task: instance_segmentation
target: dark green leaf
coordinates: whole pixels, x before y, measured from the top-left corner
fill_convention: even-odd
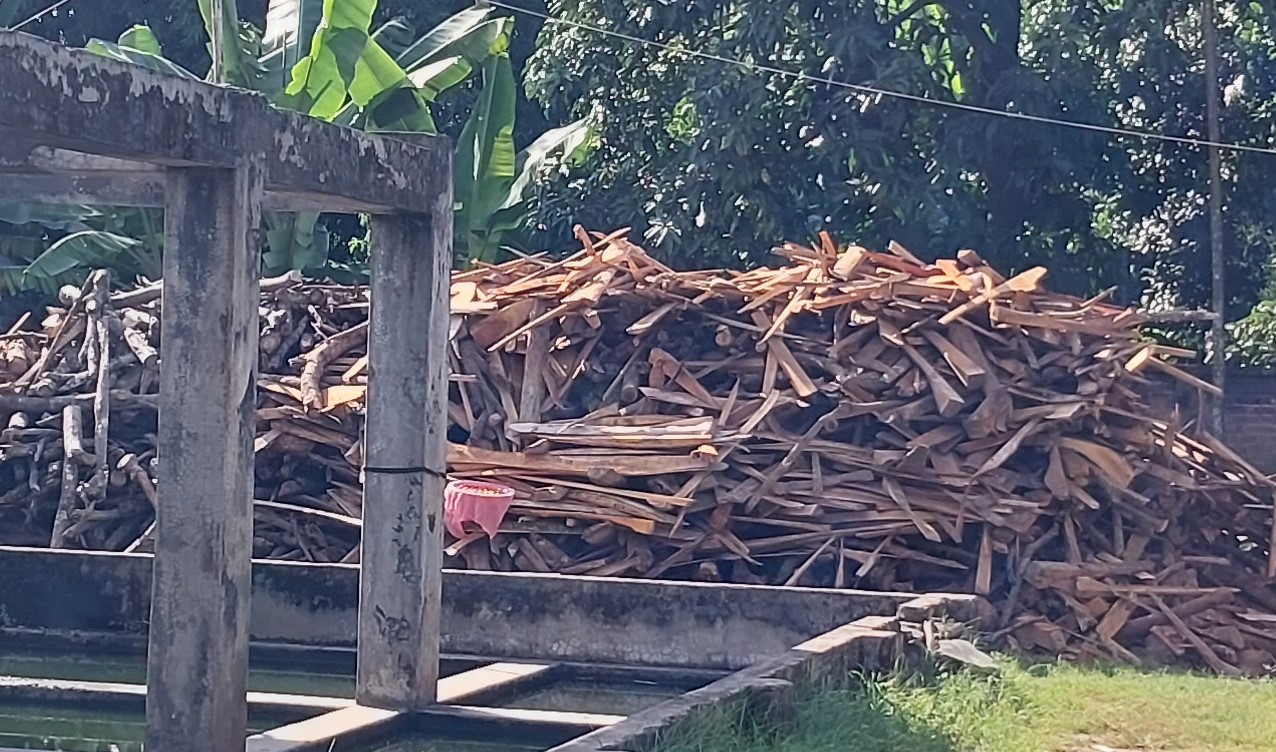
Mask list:
[[[512,20],[506,17],[495,17],[492,7],[474,7],[460,12],[441,23],[395,58],[405,70],[412,71],[424,66],[432,65],[441,59],[458,56],[466,58],[472,64],[478,65],[491,54],[505,52],[508,48]]]
[[[23,0],[0,0],[0,28],[5,28],[10,27],[24,20],[20,13]]]
[[[220,18],[212,18],[213,10],[211,0],[198,0],[200,11],[209,40],[211,54],[215,28],[220,30],[221,44],[221,56],[224,69],[222,73],[224,82],[253,88],[250,84],[251,73],[255,68],[255,61],[249,62],[250,56],[245,48],[241,30],[236,0],[222,0]]]
[[[472,233],[480,230],[484,217],[489,216],[501,206],[514,179],[516,163],[513,141],[515,84],[508,56],[500,55],[485,60],[482,70],[484,86],[457,141],[455,161],[455,196],[459,206],[458,217],[459,226]],[[470,248],[472,258],[477,249]],[[479,253],[487,253],[486,245]]]
[[[262,40],[261,63],[264,69],[263,90],[272,96],[283,90],[288,83],[292,69],[311,47],[311,42],[323,16],[324,0],[270,0],[266,18],[266,28]]]
[[[48,278],[59,275],[81,266],[109,266],[141,244],[138,240],[117,234],[94,230],[85,230],[70,234],[58,240],[26,267],[23,275]]]
[[[147,26],[138,24],[132,27],[123,33],[118,40],[118,44],[122,47],[128,47],[140,52],[159,57],[163,57],[161,46],[151,29]]]
[[[130,47],[97,39],[92,39],[86,44],[85,49],[94,54],[111,59],[141,66],[153,71],[199,81],[199,77],[159,55]]]

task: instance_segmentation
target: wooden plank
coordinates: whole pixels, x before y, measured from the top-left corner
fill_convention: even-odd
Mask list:
[[[1178,633],[1192,645],[1212,669],[1226,676],[1241,676],[1241,670],[1227,663],[1220,658],[1217,653],[1184,622],[1182,618],[1166,605],[1163,600],[1155,595],[1151,595],[1153,600]]]
[[[987,371],[959,348],[934,330],[923,328],[920,333],[939,351],[963,385],[969,388],[977,388],[982,387],[987,376]]]
[[[992,562],[993,551],[992,542],[992,533],[990,525],[983,525],[975,582],[975,593],[987,596],[991,592]]]
[[[966,401],[957,391],[917,350],[907,343],[903,343],[902,348],[907,355],[915,364],[925,377],[930,386],[932,395],[936,401],[941,417],[949,418],[958,414],[966,405]]]
[[[317,747],[333,748],[338,739],[357,732],[365,732],[398,718],[399,711],[377,709],[373,707],[351,706],[275,728],[249,737],[244,752],[300,752]],[[495,691],[545,675],[551,666],[537,664],[494,663],[439,679],[438,702],[455,702],[471,701]]]
[[[782,339],[777,337],[771,339],[759,346],[767,349],[775,361],[788,377],[796,393],[802,397],[808,397],[814,395],[819,389],[798,362]],[[754,323],[765,331],[771,326],[772,322],[764,312],[755,310],[751,313]],[[770,391],[764,380],[763,392]]]
[[[1215,385],[1156,358],[1151,358],[1146,364],[1174,378],[1199,390],[1216,397],[1223,397],[1223,391]]]
[[[650,456],[613,453],[601,458],[575,458],[561,454],[531,455],[519,452],[503,452],[451,443],[448,448],[448,465],[459,471],[470,472],[499,471],[506,472],[525,471],[573,477],[589,477],[592,472],[602,469],[626,477],[658,476],[673,473],[704,470],[710,463],[703,458],[690,455],[672,455]]]
[[[856,271],[866,258],[867,250],[859,246],[851,246],[839,256],[832,270],[832,276],[847,282],[852,279]]]
[[[158,508],[147,657],[146,748],[215,752],[242,751],[246,734],[246,698],[253,480],[253,440],[258,334],[258,231],[263,178],[253,159],[247,160],[236,170],[170,169],[166,174],[164,301],[169,310],[182,312],[162,319],[163,356],[160,368],[159,461]]]
[[[1008,292],[1030,292],[1036,289],[1047,272],[1046,267],[1034,267],[1000,284],[988,292],[979,295],[969,301],[946,313],[938,320],[940,325],[946,326],[960,319],[968,313]]]
[[[518,421],[535,423],[540,421],[542,405],[546,395],[546,385],[543,375],[550,346],[549,333],[547,327],[536,327],[529,332],[524,359],[518,413]],[[535,318],[543,314],[545,309],[544,303],[538,301],[530,314]]]

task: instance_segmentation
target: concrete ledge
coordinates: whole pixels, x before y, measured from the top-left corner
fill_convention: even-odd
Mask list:
[[[913,597],[899,605],[896,612],[897,616],[905,621],[920,622],[928,618],[944,616],[959,622],[972,622],[984,618],[986,602],[977,595],[960,594],[932,593]]]
[[[726,703],[741,703],[764,718],[790,713],[798,687],[842,688],[850,685],[854,670],[885,671],[893,669],[903,657],[904,640],[900,630],[901,616],[875,615],[860,618],[800,643],[779,655],[734,673],[716,682],[633,715],[610,727],[585,735],[554,748],[549,752],[608,752],[616,750],[641,750],[650,748],[677,726]],[[921,616],[974,614],[978,600],[967,596],[948,597],[943,594],[910,599],[907,611],[910,616]]]
[[[443,650],[448,653],[543,662],[562,661],[735,670],[774,656],[807,639],[866,615],[894,615],[900,605],[916,598],[914,594],[672,582],[532,574],[509,574],[445,570],[443,586]],[[87,633],[145,634],[150,598],[150,555],[95,553],[0,547],[0,629],[34,629],[63,634]],[[255,641],[351,648],[355,639],[358,593],[358,567],[351,565],[321,565],[258,561],[254,563],[250,634]]]

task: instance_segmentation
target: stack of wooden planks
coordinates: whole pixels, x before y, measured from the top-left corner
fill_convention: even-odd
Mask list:
[[[1135,311],[1047,291],[1040,266],[1006,278],[970,251],[928,264],[895,243],[882,253],[857,248],[783,246],[783,265],[746,272],[671,271],[617,232],[607,236],[577,231],[583,249],[567,258],[529,257],[453,275],[449,470],[454,476],[495,479],[516,489],[515,505],[494,540],[478,532],[447,543],[450,567],[982,594],[992,603],[991,628],[1016,648],[1074,658],[1173,661],[1230,673],[1262,673],[1276,658],[1276,598],[1272,589],[1272,482],[1190,419],[1150,415],[1137,394],[1151,371],[1213,389],[1165,360],[1184,354],[1142,341]],[[319,561],[357,560],[367,291],[284,280],[264,291],[258,448],[256,555]],[[55,331],[65,322],[90,319],[57,311],[44,331],[9,337],[26,360],[0,370],[25,374],[0,393],[10,427],[0,443],[0,541],[46,544],[66,485],[61,468],[69,405],[91,404],[95,384],[47,353],[72,354],[77,340]],[[151,515],[153,363],[124,346],[109,385],[127,422],[112,422],[108,482],[94,484],[89,466],[71,475],[72,497],[57,545],[145,549]],[[160,316],[155,299],[108,304],[125,325]]]

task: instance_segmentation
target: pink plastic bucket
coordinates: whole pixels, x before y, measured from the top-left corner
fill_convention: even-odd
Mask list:
[[[499,484],[468,480],[457,480],[449,483],[445,489],[444,521],[445,527],[455,538],[465,537],[464,522],[474,522],[490,537],[494,536],[512,503],[514,495],[514,489]]]

